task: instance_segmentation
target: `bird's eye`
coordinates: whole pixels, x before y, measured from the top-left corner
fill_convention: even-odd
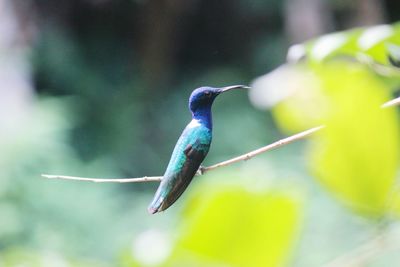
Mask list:
[[[210,91],[206,91],[205,94],[206,96],[210,96],[211,95]]]

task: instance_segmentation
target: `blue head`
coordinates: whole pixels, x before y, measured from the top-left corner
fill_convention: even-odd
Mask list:
[[[192,116],[194,119],[198,119],[203,121],[211,127],[211,107],[216,97],[220,94],[227,91],[235,89],[248,89],[248,86],[240,85],[233,85],[235,86],[221,87],[223,88],[205,87],[201,87],[194,90],[191,95],[189,99],[189,108],[192,112]]]
[[[248,86],[240,85],[233,85],[235,86],[221,87],[223,88],[205,87],[201,87],[194,90],[191,95],[189,99],[189,107],[194,116],[196,113],[200,113],[205,110],[210,110],[213,102],[218,95],[224,92],[234,89],[249,89],[249,87]]]

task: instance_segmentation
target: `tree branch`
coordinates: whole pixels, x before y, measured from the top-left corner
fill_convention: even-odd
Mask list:
[[[74,176],[54,175],[42,174],[41,176],[45,178],[52,179],[74,180],[77,181],[87,181],[99,183],[129,183],[150,182],[157,182],[161,181],[162,177],[163,176],[146,176],[138,178],[96,178],[78,177]]]
[[[351,267],[366,266],[370,261],[391,250],[399,250],[399,243],[398,228],[390,229],[385,228],[379,230],[372,238],[368,240],[364,243],[357,247],[353,249],[348,251],[344,254],[330,262],[322,266],[324,267]]]
[[[400,105],[400,97],[398,97],[383,104],[381,107],[384,108],[395,106]]]
[[[295,141],[303,139],[320,130],[326,126],[321,125],[296,134],[277,141],[273,143],[255,150],[250,152],[228,160],[218,163],[208,167],[200,167],[200,173],[203,174],[208,171],[221,167],[227,166],[240,161],[245,161],[250,159],[258,155],[282,146],[286,145]]]
[[[240,161],[245,161],[250,159],[258,155],[274,149],[291,143],[295,141],[303,139],[324,128],[326,126],[322,125],[304,131],[296,134],[277,141],[273,143],[239,156],[219,163],[213,165],[208,167],[200,167],[196,175],[202,175],[207,172],[221,167],[227,166]],[[58,175],[54,175],[42,174],[42,177],[52,179],[60,179],[69,180],[86,181],[104,183],[108,182],[111,183],[127,183],[150,182],[158,182],[162,180],[162,176],[146,176],[138,178],[122,178],[118,179],[108,178],[91,178],[70,176]],[[383,104],[381,107],[384,108],[400,105],[400,97]]]
[[[239,156],[216,164],[208,167],[201,167],[196,175],[202,175],[206,172],[213,170],[217,168],[227,166],[240,161],[245,161],[250,159],[258,155],[282,146],[286,145],[295,141],[303,139],[320,130],[325,126],[318,126],[277,141],[273,143],[250,152]],[[124,183],[147,182],[158,182],[162,180],[162,176],[148,176],[137,178],[124,178],[120,179],[106,178],[91,178],[70,176],[58,175],[54,175],[42,174],[42,177],[53,179],[75,180],[80,181],[101,182]]]

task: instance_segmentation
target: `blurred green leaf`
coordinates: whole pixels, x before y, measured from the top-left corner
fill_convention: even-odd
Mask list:
[[[302,200],[297,196],[288,192],[272,191],[267,189],[255,190],[248,190],[244,185],[215,183],[215,179],[198,188],[197,194],[190,201],[183,219],[183,229],[170,262],[170,266],[282,266],[288,261],[289,253],[295,239],[299,226],[302,209]],[[251,183],[251,179],[247,182]]]
[[[388,58],[390,62],[393,66],[400,67],[400,46],[389,43],[388,45],[387,43],[388,57]]]
[[[400,219],[400,185],[397,183],[394,187],[390,195],[389,194],[388,202],[389,216],[387,216],[391,219],[395,219],[396,220]]]
[[[394,181],[399,159],[399,138],[398,119],[395,109],[381,109],[380,105],[389,99],[385,86],[375,76],[359,65],[353,64],[338,63],[314,68],[321,82],[321,89],[327,95],[329,111],[325,120],[326,128],[315,138],[310,152],[311,166],[317,178],[325,186],[337,197],[344,202],[354,210],[368,216],[380,218],[387,212],[387,203]]]
[[[392,66],[388,56],[390,52],[387,46],[389,44],[400,45],[400,23],[389,25],[377,25],[369,27],[359,28],[327,34],[299,45],[292,46],[288,52],[288,61],[297,61],[302,58],[306,57],[312,63],[319,63],[333,58],[342,57],[347,57],[357,59],[361,58],[359,56],[367,57],[380,64]]]
[[[282,90],[286,90],[290,92],[289,96],[277,104],[272,111],[280,128],[290,133],[294,133],[323,124],[323,118],[325,117],[326,109],[325,96],[321,91],[319,87],[319,79],[309,69],[304,66],[298,66],[294,67],[289,65],[282,68],[282,77],[279,79],[288,81],[286,88],[279,88]],[[295,70],[286,70],[290,68]]]

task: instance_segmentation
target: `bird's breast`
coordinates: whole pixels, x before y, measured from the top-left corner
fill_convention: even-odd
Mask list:
[[[186,129],[190,129],[198,127],[201,127],[202,125],[200,121],[196,119],[194,119],[187,125]]]

